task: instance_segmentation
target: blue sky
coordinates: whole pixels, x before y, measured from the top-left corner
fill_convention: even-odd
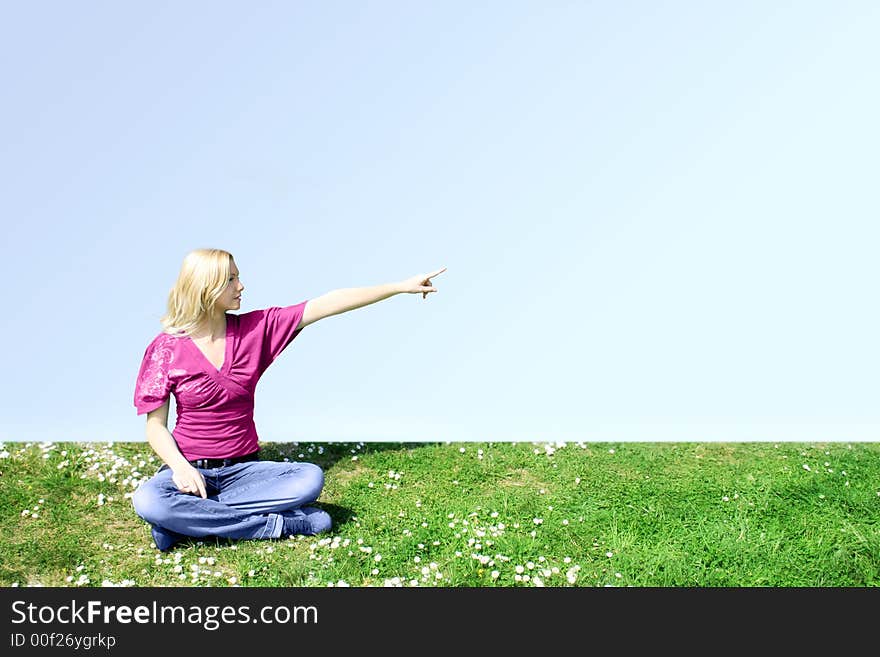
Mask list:
[[[451,2],[19,3],[5,5],[0,22],[3,241],[0,260],[8,309],[2,327],[6,373],[0,384],[0,440],[144,440],[144,420],[132,406],[134,381],[146,346],[155,335],[184,254],[197,247],[231,250],[246,288],[241,311],[300,302],[334,289],[387,283],[446,266],[433,295],[404,295],[316,323],[304,330],[261,379],[256,396],[256,424],[262,440],[781,441],[880,440],[877,280],[880,203],[878,196],[880,8],[875,2]]]

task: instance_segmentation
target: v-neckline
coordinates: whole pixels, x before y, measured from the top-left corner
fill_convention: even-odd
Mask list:
[[[224,357],[222,364],[219,368],[214,365],[191,336],[187,336],[189,342],[202,359],[209,367],[209,373],[214,374],[218,374],[222,373],[229,368],[231,360],[232,348],[232,337],[233,333],[232,328],[232,318],[227,312],[226,317],[226,329],[225,334]]]

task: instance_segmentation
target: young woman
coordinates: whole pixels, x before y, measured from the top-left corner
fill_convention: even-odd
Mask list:
[[[197,249],[186,255],[177,280],[168,297],[168,310],[161,320],[164,329],[147,346],[135,386],[134,401],[138,414],[146,414],[146,438],[165,465],[136,491],[132,499],[136,513],[150,524],[157,549],[166,551],[184,537],[218,536],[234,539],[273,539],[298,534],[312,535],[331,529],[331,518],[325,511],[312,506],[323,488],[323,471],[312,463],[260,461],[258,439],[253,417],[255,388],[262,374],[303,328],[323,318],[356,309],[401,293],[436,293],[430,279],[444,272],[445,268],[398,282],[370,287],[340,289],[301,303],[234,314],[227,312],[240,309],[243,287],[232,254],[222,249]],[[167,428],[170,394],[174,394],[178,417],[172,433]]]

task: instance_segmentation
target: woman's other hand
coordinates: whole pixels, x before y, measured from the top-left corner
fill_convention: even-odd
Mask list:
[[[207,498],[205,481],[203,476],[200,471],[188,463],[180,469],[173,471],[172,480],[181,492],[197,495],[203,498]]]
[[[406,293],[422,293],[424,299],[431,292],[437,292],[436,288],[432,284],[431,279],[446,271],[446,267],[428,274],[422,274],[412,277],[401,282],[401,292]]]

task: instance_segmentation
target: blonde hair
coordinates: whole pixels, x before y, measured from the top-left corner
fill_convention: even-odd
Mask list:
[[[186,255],[176,282],[168,295],[167,312],[160,320],[165,333],[182,337],[190,334],[207,317],[211,314],[218,299],[228,283],[233,257],[230,252],[220,249],[195,249]]]

